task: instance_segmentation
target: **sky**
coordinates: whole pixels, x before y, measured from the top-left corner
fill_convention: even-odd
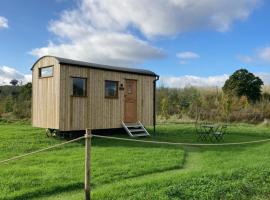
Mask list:
[[[237,69],[245,68],[263,79],[266,85],[270,83],[270,1],[264,0],[140,0],[50,0],[43,1],[30,0],[0,0],[0,85],[7,84],[14,78],[18,79],[24,83],[31,81],[31,67],[38,58],[45,55],[52,55],[84,61],[112,65],[133,67],[149,69],[160,75],[159,85],[182,88],[186,86],[222,86],[227,78]]]

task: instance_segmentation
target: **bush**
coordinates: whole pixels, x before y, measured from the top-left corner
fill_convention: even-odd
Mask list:
[[[188,116],[191,120],[212,121],[235,122],[262,123],[266,119],[270,119],[270,103],[269,94],[265,92],[262,98],[258,101],[254,103],[249,101],[246,96],[237,97],[235,96],[225,95],[222,90],[215,88],[194,88],[176,89],[166,88],[162,87],[157,89],[157,112],[159,116],[164,119],[168,119],[173,116],[178,116],[180,120],[184,116]]]

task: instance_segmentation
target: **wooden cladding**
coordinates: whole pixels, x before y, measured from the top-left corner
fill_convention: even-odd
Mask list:
[[[59,125],[60,123],[59,119],[60,115],[59,110],[60,112],[60,66],[55,58],[51,57],[47,57],[38,61],[35,65],[32,71],[32,122],[33,126],[37,127],[46,128],[52,128],[59,129]],[[48,66],[53,66],[53,75],[49,78],[39,78],[40,69]]]
[[[83,68],[66,65],[61,67],[61,94],[60,99],[61,103],[60,114],[60,130],[82,130],[86,128],[96,129],[117,128],[121,128],[121,122],[125,120],[125,103],[126,79],[132,80],[136,80],[137,84],[137,89],[136,93],[137,97],[136,112],[135,110],[137,120],[140,120],[145,126],[153,125],[153,81],[155,77],[146,76],[119,72],[106,71]],[[82,77],[87,77],[87,98],[71,98],[66,94],[69,90],[69,76]],[[105,98],[105,80],[112,80],[118,82],[118,86],[122,84],[125,90],[118,90],[118,98]]]
[[[100,70],[91,68],[84,68],[76,66],[59,64],[55,58],[51,57],[44,57],[37,62],[33,68],[33,95],[32,116],[33,126],[45,128],[49,128],[58,129],[62,131],[83,130],[87,128],[94,129],[117,128],[121,128],[121,122],[126,120],[130,121],[139,120],[146,126],[153,125],[153,82],[156,77],[122,72]],[[71,96],[73,93],[72,77],[80,78],[84,79],[84,84],[85,93],[80,90],[79,95],[84,94],[86,98],[79,98],[75,96]],[[48,79],[39,79],[39,68],[54,65],[54,76]],[[106,81],[115,81],[109,86],[113,88],[109,93],[116,98],[106,98]],[[134,99],[128,99],[133,95]],[[125,100],[131,100],[131,102]]]

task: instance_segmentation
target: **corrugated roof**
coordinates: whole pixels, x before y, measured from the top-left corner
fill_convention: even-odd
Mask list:
[[[70,65],[83,67],[96,69],[112,71],[124,72],[128,73],[139,74],[158,77],[156,76],[159,76],[153,72],[149,70],[134,68],[124,67],[120,67],[107,65],[92,63],[88,62],[80,61],[64,58],[52,56],[53,57],[58,60],[59,64],[65,64]],[[41,59],[40,57],[39,61]]]

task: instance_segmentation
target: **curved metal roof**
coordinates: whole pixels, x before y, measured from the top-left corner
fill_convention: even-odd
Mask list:
[[[52,56],[44,56],[39,59],[38,59],[31,69],[32,69],[39,60],[45,57],[53,57],[58,60],[59,64],[64,64],[76,66],[81,67],[91,68],[96,69],[102,70],[113,71],[129,73],[145,75],[158,77],[158,75],[153,72],[149,70],[134,68],[124,67],[120,67],[107,65],[92,63],[88,62],[80,61],[64,58]]]

